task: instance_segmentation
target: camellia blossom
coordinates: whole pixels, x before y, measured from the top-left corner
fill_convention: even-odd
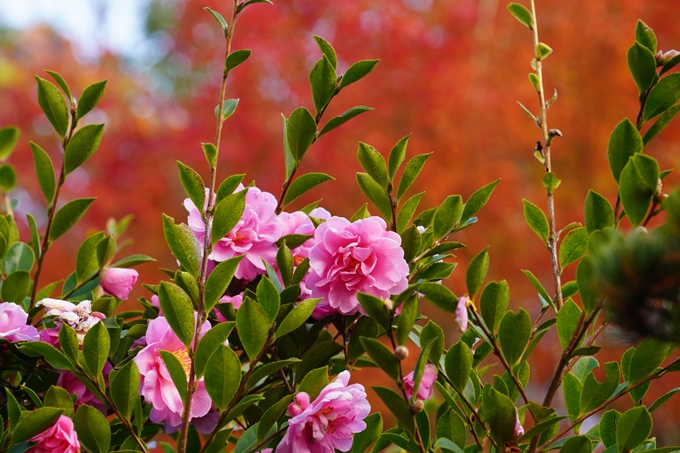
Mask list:
[[[309,395],[303,391],[297,394],[294,401],[288,406],[288,412],[292,417],[288,422],[288,430],[276,449],[276,453],[333,453],[336,449],[345,452],[350,450],[353,440],[353,434],[363,431],[367,426],[363,420],[370,412],[370,406],[367,400],[364,387],[360,384],[348,385],[350,377],[349,371],[342,371],[335,380],[326,386],[315,400],[310,403]]]
[[[127,268],[104,268],[100,274],[100,284],[104,292],[119,299],[127,300],[129,294],[138,278],[139,274],[136,270]]]
[[[80,453],[80,445],[77,434],[74,429],[73,421],[68,417],[61,415],[55,424],[46,430],[30,439],[29,441],[38,444],[28,450],[31,453]]]
[[[425,401],[432,397],[433,393],[433,387],[438,375],[438,370],[434,365],[426,364],[416,396],[416,399]],[[412,372],[403,377],[404,389],[409,399],[412,399],[414,384],[414,372]]]
[[[107,414],[106,407],[85,384],[72,373],[69,371],[62,371],[56,383],[56,386],[63,388],[71,395],[75,393],[77,397],[74,405],[76,409],[83,403],[96,408],[105,415]],[[103,373],[105,384],[108,385],[108,378],[110,373],[113,368],[111,364],[107,361],[104,366]]]
[[[455,312],[455,321],[462,332],[466,331],[468,327],[468,320],[467,303],[469,302],[469,298],[466,296],[462,296],[459,300]]]
[[[180,425],[182,421],[183,403],[167,368],[160,354],[161,350],[170,352],[178,358],[188,376],[191,364],[191,360],[186,347],[172,330],[165,317],[158,317],[149,322],[146,334],[146,340],[147,346],[136,355],[134,360],[138,367],[141,375],[141,384],[140,393],[152,407],[149,419],[156,423],[164,422],[171,426]],[[202,378],[194,394],[191,410],[191,418],[201,417],[207,414],[210,410],[212,404]],[[205,334],[210,328],[210,324],[207,320],[201,327],[200,334]]]
[[[396,232],[387,231],[387,226],[383,219],[376,217],[370,217],[350,223],[346,218],[332,217],[317,228],[314,239],[316,243],[309,253],[310,263],[310,272],[306,280],[306,286],[311,289],[311,297],[322,297],[313,315],[318,318],[331,311],[338,312],[345,315],[356,313],[360,309],[356,293],[360,291],[386,299],[405,290],[408,284],[407,278],[409,269],[404,257],[400,236]]]
[[[89,329],[102,319],[106,318],[104,314],[97,312],[92,312],[92,306],[91,301],[87,300],[81,302],[77,305],[67,301],[55,299],[45,298],[36,304],[45,308],[47,316],[55,316],[54,321],[57,325],[56,333],[59,326],[64,322],[74,329],[81,345],[85,336]],[[52,333],[47,336],[54,336]]]
[[[41,339],[37,329],[31,325],[27,325],[28,315],[21,306],[11,302],[0,303],[0,339],[5,339],[10,342],[33,341],[37,341]]]
[[[230,232],[216,243],[209,258],[215,261],[221,262],[234,257],[246,255],[244,259],[240,262],[234,274],[236,278],[250,280],[267,271],[263,261],[273,265],[278,248],[275,243],[281,236],[281,229],[276,212],[277,201],[274,196],[255,187],[249,187],[246,196],[246,202],[244,212],[241,218]],[[205,228],[201,213],[190,199],[186,199],[183,204],[189,212],[188,225],[201,242],[204,238]],[[236,192],[244,190],[243,185],[239,185]]]

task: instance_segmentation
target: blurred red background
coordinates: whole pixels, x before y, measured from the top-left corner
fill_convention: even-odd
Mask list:
[[[465,200],[474,190],[498,178],[503,178],[489,204],[480,212],[478,224],[458,234],[457,240],[469,246],[459,252],[459,267],[447,283],[458,295],[464,293],[464,270],[469,259],[489,243],[491,264],[488,280],[508,279],[513,307],[525,307],[532,314],[539,312],[537,295],[520,270],[529,268],[549,289],[552,284],[549,254],[522,219],[522,197],[546,209],[545,193],[540,181],[544,170],[531,154],[540,130],[518,109],[517,100],[536,112],[538,101],[527,77],[533,52],[530,32],[507,13],[504,3],[493,0],[363,0],[336,2],[313,0],[275,0],[275,5],[254,5],[243,14],[236,27],[234,48],[252,48],[252,59],[230,75],[226,96],[241,99],[236,113],[225,125],[219,165],[219,179],[234,173],[247,173],[245,181],[256,180],[259,187],[278,195],[283,178],[281,112],[287,116],[298,105],[312,106],[307,75],[320,53],[311,36],[317,33],[331,42],[338,52],[340,72],[359,59],[380,58],[378,68],[365,79],[345,89],[327,111],[327,119],[357,104],[376,108],[321,138],[307,155],[300,171],[324,171],[336,177],[290,207],[298,208],[318,198],[334,214],[348,217],[366,201],[355,182],[357,141],[368,142],[386,155],[397,140],[412,132],[407,155],[434,152],[410,193],[427,190],[419,209],[436,206],[449,194],[460,193]],[[157,283],[164,275],[156,268],[175,266],[161,233],[161,211],[183,221],[186,214],[175,161],[179,159],[208,177],[200,142],[212,142],[224,44],[217,23],[202,9],[205,5],[229,15],[228,1],[152,1],[146,12],[146,34],[149,44],[163,50],[150,66],[102,47],[100,57],[84,60],[74,55],[71,43],[46,26],[0,30],[0,126],[15,124],[22,129],[20,144],[10,161],[20,170],[19,190],[20,212],[30,212],[44,222],[44,202],[35,179],[28,140],[35,140],[57,160],[60,146],[38,106],[34,76],[49,68],[62,74],[76,94],[95,81],[109,79],[105,95],[90,121],[107,123],[103,142],[95,157],[70,177],[61,195],[64,200],[86,196],[99,197],[84,219],[49,252],[41,283],[64,279],[74,264],[77,244],[91,231],[103,229],[108,218],[135,215],[128,236],[135,242],[127,251],[155,256],[159,263],[142,265],[140,282]],[[609,134],[619,120],[637,115],[637,90],[626,66],[626,51],[633,41],[636,19],[641,18],[656,31],[660,50],[680,47],[677,1],[615,0],[538,1],[538,20],[541,39],[556,51],[545,61],[545,84],[549,93],[556,87],[560,96],[549,112],[549,127],[560,129],[565,135],[553,145],[553,170],[563,182],[556,194],[558,228],[582,219],[583,200],[590,187],[614,201],[617,193],[605,156]],[[532,359],[532,383],[527,392],[533,399],[542,400],[559,355],[554,338],[547,336]],[[680,130],[671,124],[645,151],[659,160],[662,170],[677,167]],[[676,426],[680,408],[673,400],[657,412],[655,432],[663,446],[680,440]],[[459,337],[452,317],[429,306],[425,308],[447,332],[447,347]],[[649,404],[678,378],[670,376],[643,400]],[[622,354],[622,345],[612,344],[607,353],[610,360]],[[677,187],[677,176],[671,174],[664,182],[667,188]],[[564,273],[563,282],[573,280],[573,266]],[[138,285],[132,296],[149,295]]]

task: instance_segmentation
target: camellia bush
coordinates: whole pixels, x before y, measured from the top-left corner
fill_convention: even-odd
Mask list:
[[[551,164],[551,150],[563,134],[548,125],[548,111],[558,98],[543,87],[543,65],[553,50],[539,39],[534,0],[527,7],[513,2],[507,8],[528,30],[534,53],[528,87],[537,93],[538,107],[520,107],[539,129],[534,155],[545,170],[546,210],[524,199],[525,221],[551,257],[554,286],[545,289],[529,269],[524,272],[538,294],[534,317],[525,309],[509,310],[510,293],[506,281],[485,283],[490,258],[486,248],[473,257],[465,273],[466,287],[453,291],[441,283],[455,270],[452,252],[465,245],[455,241],[458,231],[473,226],[499,181],[489,182],[466,199],[451,194],[437,206],[418,210],[423,193],[408,194],[430,154],[411,154],[406,135],[385,156],[367,143],[359,143],[357,157],[364,170],[355,179],[368,200],[350,219],[335,216],[317,202],[296,211],[285,210],[296,198],[333,177],[323,173],[301,173],[303,157],[322,136],[372,108],[358,105],[329,120],[323,113],[349,84],[364,82],[379,61],[360,60],[338,75],[336,50],[322,37],[314,36],[322,55],[309,74],[313,106],[299,107],[283,118],[285,174],[280,195],[263,192],[240,173],[223,178],[217,167],[223,125],[237,110],[238,100],[226,98],[228,75],[251,56],[250,50],[231,48],[238,17],[268,0],[235,0],[229,19],[206,7],[223,31],[226,47],[214,142],[202,144],[211,179],[205,182],[196,170],[178,161],[179,180],[186,193],[186,219],[162,218],[163,234],[177,264],[160,283],[143,285],[149,292],[134,312],[117,309],[138,280],[134,266],[154,260],[144,254],[119,257],[128,220],[113,222],[83,240],[76,253],[76,268],[62,283],[40,281],[46,253],[87,211],[94,199],[61,200],[59,191],[69,176],[93,156],[104,135],[104,124],[81,124],[105,92],[106,81],[86,87],[78,97],[56,71],[36,78],[39,105],[63,144],[57,165],[39,143],[30,144],[48,219],[43,232],[29,214],[30,238],[20,239],[11,192],[18,178],[10,163],[0,166],[0,188],[4,195],[4,215],[0,216],[1,297],[0,312],[0,452],[147,452],[161,431],[175,438],[175,443],[160,443],[165,452],[360,452],[402,449],[413,453],[540,452],[584,453],[673,452],[680,447],[658,446],[652,435],[653,412],[680,390],[676,388],[650,404],[644,398],[653,381],[680,369],[677,344],[680,339],[680,193],[663,190],[662,181],[667,174],[644,149],[680,112],[680,73],[671,73],[680,60],[679,52],[658,50],[655,32],[639,20],[627,58],[631,74],[639,90],[639,115],[621,121],[612,132],[608,148],[609,164],[619,192],[605,195],[590,191],[584,202],[584,223],[556,224],[554,194],[561,182]],[[535,401],[528,358],[539,343],[556,337],[561,351],[547,393]],[[643,338],[617,361],[598,363],[600,334],[613,323]],[[387,427],[352,371],[370,366],[383,375],[385,385],[371,388],[391,414]],[[20,135],[11,125],[0,130],[0,159],[7,161]],[[432,304],[450,315],[438,323],[421,314],[420,304]],[[455,325],[461,332],[455,343],[445,337],[441,324]],[[576,281],[562,282],[563,270],[575,265]],[[621,413],[609,405],[628,399],[630,408]],[[661,226],[650,232],[645,226],[658,214]],[[561,392],[565,405],[553,404]]]

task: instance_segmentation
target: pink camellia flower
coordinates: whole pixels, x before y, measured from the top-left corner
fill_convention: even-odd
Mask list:
[[[53,426],[28,440],[38,444],[28,450],[31,453],[80,453],[80,445],[77,434],[74,429],[73,421],[68,417],[62,415]]]
[[[183,366],[188,376],[191,364],[187,349],[172,330],[165,317],[158,317],[149,322],[146,334],[146,340],[147,346],[138,353],[134,360],[138,367],[141,375],[141,385],[140,392],[148,404],[152,404],[150,419],[156,423],[164,422],[171,426],[176,426],[181,424],[183,405],[182,401],[159,351],[168,351],[175,355]],[[201,417],[207,414],[212,406],[202,378],[194,395],[191,411],[191,418]],[[201,335],[205,334],[210,328],[210,324],[207,320],[201,327]]]
[[[523,427],[520,422],[519,418],[517,417],[516,416],[516,421],[514,429],[513,436],[514,441],[515,441],[525,434],[525,431]]]
[[[11,302],[4,302],[0,304],[0,339],[5,339],[10,342],[33,341],[40,341],[40,336],[37,329],[31,325],[27,325],[28,315],[19,305]]]
[[[240,262],[235,273],[236,278],[250,280],[267,271],[263,261],[274,265],[277,249],[275,242],[281,237],[281,230],[276,213],[277,200],[274,196],[255,187],[249,187],[246,196],[246,203],[243,215],[231,231],[216,243],[209,259],[220,262],[238,256],[245,255],[245,259]],[[188,226],[202,242],[204,237],[205,227],[201,213],[189,198],[184,201],[185,208],[189,211]],[[240,184],[236,191],[245,190]]]
[[[43,336],[42,332],[49,331],[44,334],[44,341],[48,341],[51,338],[58,336],[58,330],[62,323],[66,323],[75,330],[80,344],[82,344],[84,337],[91,327],[101,320],[105,318],[104,314],[97,312],[92,312],[92,306],[91,301],[87,300],[81,302],[77,305],[63,300],[46,298],[37,303],[38,306],[43,306],[46,311],[46,316],[54,316],[54,321],[58,328],[52,328],[41,331],[41,337]]]
[[[309,216],[302,211],[298,211],[291,213],[283,212],[279,214],[279,220],[282,231],[282,237],[293,234],[306,235],[314,235],[315,231],[315,227],[310,217],[328,220],[331,216],[329,212],[322,208],[316,208],[310,212]],[[291,249],[296,266],[309,256],[309,252],[315,243],[315,238],[312,237],[296,248]]]
[[[360,309],[356,293],[360,291],[387,299],[393,294],[398,294],[406,289],[409,269],[404,257],[400,236],[396,232],[387,231],[385,221],[378,217],[371,217],[350,223],[346,218],[332,217],[317,228],[314,239],[316,243],[309,253],[310,263],[310,272],[306,280],[306,286],[311,289],[312,297],[323,297],[313,315],[318,319],[324,312],[335,311],[344,315],[356,313]]]
[[[467,303],[469,302],[469,298],[466,296],[462,296],[459,300],[455,312],[455,320],[461,332],[465,332],[468,327],[468,320]]]
[[[427,364],[420,382],[416,396],[416,399],[425,401],[432,397],[433,391],[433,387],[438,375],[438,369],[433,365]],[[412,398],[414,385],[414,372],[411,372],[403,378],[404,387],[407,395],[410,399]]]
[[[74,374],[69,371],[62,371],[55,385],[64,388],[71,395],[75,393],[77,397],[75,404],[76,410],[80,405],[85,404],[96,408],[105,415],[107,414],[106,406],[95,395],[91,390],[86,387],[84,383],[77,378]],[[105,383],[108,385],[108,378],[110,373],[113,368],[111,364],[107,361],[103,369],[103,375]]]
[[[333,453],[336,449],[345,452],[350,450],[353,440],[353,434],[362,431],[367,427],[363,420],[370,413],[370,406],[367,400],[364,387],[359,384],[348,385],[350,377],[349,371],[343,371],[338,376],[336,380],[325,387],[314,401],[310,403],[309,395],[304,392],[299,392],[288,408],[288,413],[293,417],[289,420],[288,430],[276,449],[276,453]]]
[[[119,299],[127,300],[129,294],[138,278],[139,274],[136,270],[127,268],[104,268],[100,274],[100,284],[105,294],[113,296]]]

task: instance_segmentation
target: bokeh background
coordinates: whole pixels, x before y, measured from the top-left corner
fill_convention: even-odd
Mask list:
[[[357,141],[368,142],[386,155],[397,140],[411,132],[408,154],[434,152],[410,193],[427,190],[419,208],[435,207],[449,194],[459,193],[466,199],[475,189],[498,178],[503,179],[475,226],[460,233],[456,239],[469,245],[458,255],[459,267],[446,283],[458,294],[464,293],[464,270],[469,259],[488,244],[491,257],[489,280],[508,279],[512,305],[538,313],[538,297],[520,269],[530,269],[549,289],[552,285],[549,254],[523,221],[521,199],[526,198],[546,209],[545,193],[540,182],[544,170],[531,154],[540,130],[518,109],[517,100],[537,112],[537,97],[527,78],[533,53],[530,32],[507,13],[505,2],[494,0],[275,0],[275,4],[250,7],[237,23],[234,48],[252,48],[252,58],[229,77],[226,96],[241,99],[237,112],[225,125],[218,177],[244,172],[263,189],[278,194],[283,181],[282,114],[288,115],[298,105],[312,106],[307,75],[320,53],[311,36],[316,33],[331,42],[338,52],[340,73],[358,59],[380,58],[381,62],[370,76],[344,90],[327,111],[327,119],[357,104],[376,108],[321,138],[308,153],[300,171],[324,171],[337,178],[295,203],[298,208],[318,198],[334,214],[348,217],[366,201],[355,182]],[[29,139],[37,142],[58,160],[60,145],[38,106],[34,76],[49,68],[62,74],[76,94],[95,81],[109,79],[104,99],[87,120],[107,123],[104,140],[95,157],[71,175],[63,191],[63,200],[87,196],[99,197],[83,220],[48,255],[42,283],[65,278],[74,264],[77,244],[91,231],[103,229],[108,218],[134,214],[128,251],[153,255],[159,263],[141,266],[141,282],[156,283],[164,276],[157,267],[174,267],[174,261],[163,242],[161,212],[183,220],[183,192],[177,178],[177,158],[208,177],[200,143],[213,140],[224,42],[216,22],[202,9],[205,5],[229,15],[230,2],[223,0],[34,0],[30,2],[0,0],[0,126],[15,124],[23,130],[19,145],[10,161],[22,174],[14,194],[20,214],[32,213],[44,228],[44,203],[33,174]],[[637,90],[628,72],[625,54],[634,39],[635,22],[640,17],[656,31],[660,49],[680,48],[680,28],[676,25],[680,5],[676,0],[538,0],[540,38],[555,50],[545,63],[546,90],[558,89],[559,97],[549,112],[549,126],[564,133],[553,145],[553,169],[563,183],[556,193],[558,227],[583,219],[582,204],[589,187],[615,201],[615,185],[607,164],[606,151],[609,133],[622,118],[637,116]],[[532,361],[532,383],[528,390],[531,399],[542,400],[559,355],[554,337],[546,336]],[[680,152],[680,128],[672,125],[645,149],[667,169],[676,167]],[[678,423],[680,404],[672,400],[657,413],[655,431],[661,445],[680,442]],[[447,346],[458,338],[452,316],[428,310],[447,331]],[[664,391],[678,385],[678,377],[669,376],[643,400],[649,404]],[[627,345],[612,336],[605,338],[609,360],[619,356]],[[678,187],[678,177],[672,173],[664,182],[666,188]],[[148,296],[139,284],[132,296]],[[573,280],[573,270],[565,272],[563,281]]]

